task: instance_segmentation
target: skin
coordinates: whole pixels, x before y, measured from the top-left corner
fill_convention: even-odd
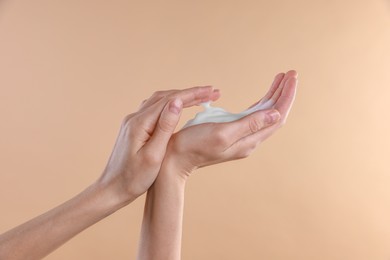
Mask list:
[[[164,259],[177,260],[181,258],[181,241],[185,185],[187,180],[197,168],[232,160],[246,158],[262,142],[277,131],[286,121],[295,97],[297,82],[297,73],[293,71],[277,74],[267,94],[258,102],[266,102],[271,99],[274,103],[271,109],[258,111],[236,121],[228,123],[207,123],[193,126],[183,129],[172,136],[168,145],[168,149],[157,179],[148,191],[145,205],[138,256],[137,260],[155,260]]]
[[[205,101],[216,100],[219,96],[218,90],[214,90],[209,86],[179,90],[166,91],[162,97],[159,91],[142,103],[138,111],[125,117],[122,124],[114,148],[103,173],[96,181],[75,197],[51,210],[21,225],[14,228],[0,236],[0,259],[14,260],[23,259],[41,259],[79,233],[85,229],[135,200],[139,196],[148,190],[155,180],[159,172],[167,150],[167,146],[179,119],[183,107],[193,106]]]
[[[258,144],[274,133],[285,122],[295,96],[296,74],[293,70],[285,74],[279,74],[267,94],[260,102],[266,101],[270,99],[276,101],[272,109],[256,112],[235,122],[218,124],[212,123],[194,126],[180,131],[172,136],[179,119],[182,108],[208,101],[213,101],[219,98],[219,91],[208,87],[198,87],[179,91],[173,90],[158,92],[142,103],[138,111],[125,117],[112,153],[105,169],[99,179],[75,197],[51,210],[5,233],[0,236],[0,259],[40,259],[48,254],[85,229],[130,203],[149,189],[146,203],[139,250],[138,259],[180,259],[182,224],[185,182],[195,169],[201,167],[248,156]],[[203,148],[208,145],[209,150]]]

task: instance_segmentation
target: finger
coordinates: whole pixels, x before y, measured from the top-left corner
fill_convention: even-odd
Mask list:
[[[182,99],[184,107],[188,107],[194,105],[211,100],[215,101],[218,97],[219,90],[213,90],[212,86],[199,86],[181,90],[157,91],[147,100],[141,105],[140,110],[143,110],[155,104],[159,101],[164,98],[174,98],[179,97]]]
[[[195,87],[177,91],[163,98],[146,108],[145,112],[149,113],[148,110],[152,113],[157,110],[161,111],[167,102],[174,99],[180,99],[183,104],[183,107],[189,107],[204,102],[208,101],[212,99],[214,100],[218,99],[220,95],[219,90],[215,90],[210,86],[206,86],[202,87]]]
[[[280,116],[279,112],[274,109],[269,110],[264,110],[255,112],[244,117],[238,120],[232,122],[219,124],[217,127],[217,131],[223,134],[230,142],[229,146],[241,139],[247,136],[255,133],[261,130],[274,124],[279,120]]]
[[[171,94],[173,95],[168,96],[168,98],[179,98],[181,99],[183,103],[183,107],[188,107],[209,101],[213,98],[214,100],[218,99],[220,95],[219,90],[214,90],[212,86],[206,86],[202,87],[195,87],[187,89],[182,90],[178,92]]]
[[[142,109],[144,106],[144,105],[147,101],[147,99],[146,99],[142,101],[138,108],[138,111]]]
[[[152,105],[161,99],[169,95],[178,91],[180,90],[167,90],[165,91],[157,91],[153,93],[151,97],[143,101],[140,107],[140,110],[150,106],[151,105]]]
[[[175,98],[167,103],[160,114],[152,135],[150,139],[147,143],[143,148],[146,151],[150,151],[150,154],[154,154],[157,158],[162,160],[165,154],[167,145],[179,121],[179,120],[183,106],[182,102],[179,98]]]
[[[219,99],[221,95],[221,93],[219,89],[214,89],[210,96],[209,100],[214,102],[215,101]]]
[[[283,119],[287,118],[288,115],[290,111],[296,95],[296,90],[298,81],[295,77],[291,77],[286,83],[280,96],[277,101],[275,105],[275,109],[277,109],[281,114]]]
[[[259,104],[262,104],[266,102],[272,97],[276,90],[279,86],[283,79],[285,75],[285,73],[280,73],[275,76],[273,83],[272,83],[270,88],[264,97],[262,98],[257,102],[248,108],[249,109]]]
[[[271,98],[274,104],[275,103],[277,102],[284,88],[287,81],[291,78],[297,78],[297,72],[295,70],[291,70],[287,72],[283,79],[281,83]]]
[[[288,82],[286,82],[286,85],[275,107],[280,113],[281,117],[278,123],[271,126],[262,130],[261,134],[257,134],[252,138],[254,139],[258,139],[259,141],[260,142],[266,139],[275,133],[281,126],[285,124],[290,111],[294,101],[296,94],[297,83],[297,79],[295,78],[290,78]],[[252,141],[248,141],[246,142],[250,142]]]

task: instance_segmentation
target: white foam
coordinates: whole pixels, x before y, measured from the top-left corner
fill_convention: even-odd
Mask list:
[[[253,107],[246,110],[240,113],[231,113],[227,111],[222,108],[210,106],[210,102],[200,104],[204,107],[204,111],[197,113],[195,117],[187,122],[183,128],[204,123],[208,123],[213,122],[217,123],[228,122],[234,121],[239,119],[254,112],[271,108],[275,103],[271,100],[267,100],[269,101],[260,102]]]

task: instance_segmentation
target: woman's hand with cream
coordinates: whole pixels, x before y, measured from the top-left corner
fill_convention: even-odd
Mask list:
[[[248,156],[256,146],[272,134],[285,123],[294,99],[297,82],[297,75],[295,71],[290,71],[285,74],[278,74],[266,96],[254,105],[255,110],[250,109],[239,114],[230,114],[220,108],[209,116],[207,112],[195,118],[183,129],[173,135],[169,143],[166,155],[159,174],[154,183],[148,191],[145,206],[138,256],[137,260],[162,260],[166,259],[175,260],[181,259],[181,243],[185,185],[187,177],[197,168],[226,161],[238,159]]]
[[[261,108],[235,121],[222,123],[205,123],[187,127],[173,135],[169,144],[169,151],[167,154],[167,159],[175,161],[175,164],[181,169],[185,176],[189,175],[194,169],[201,167],[226,161],[238,159],[246,157],[255,149],[258,144],[262,142],[271,135],[286,122],[287,117],[294,100],[297,82],[297,73],[294,71],[290,71],[285,74],[283,73],[277,75],[268,93],[258,102],[252,106]],[[232,114],[233,117],[238,114]]]

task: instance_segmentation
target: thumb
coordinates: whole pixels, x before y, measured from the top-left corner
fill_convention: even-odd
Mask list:
[[[180,98],[176,98],[169,101],[165,106],[161,113],[152,135],[150,139],[145,148],[150,149],[155,153],[159,154],[163,157],[165,153],[167,145],[179,121],[181,113],[183,106],[183,104]]]
[[[252,113],[238,120],[229,123],[225,126],[227,131],[226,135],[231,139],[233,143],[237,141],[242,138],[255,133],[263,129],[276,123],[280,118],[280,113],[274,109],[269,110],[263,110]]]

